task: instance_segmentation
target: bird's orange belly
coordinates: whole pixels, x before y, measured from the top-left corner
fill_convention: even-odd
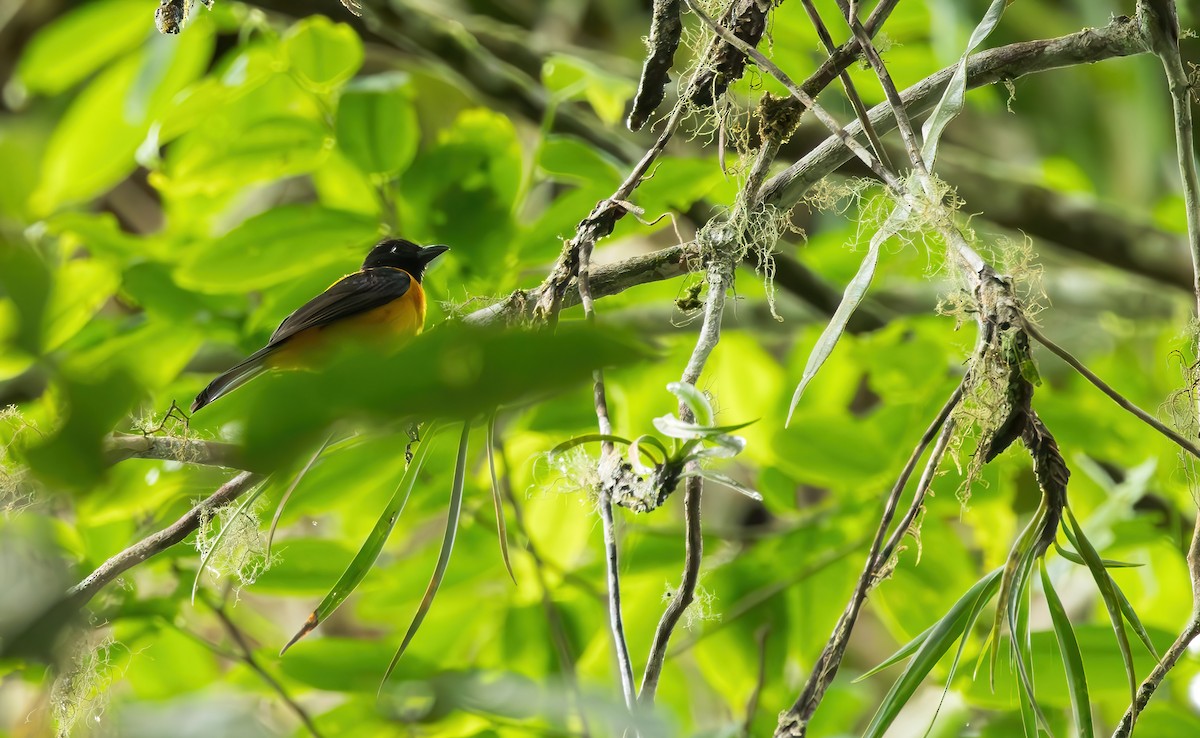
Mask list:
[[[307,329],[289,338],[266,360],[269,368],[298,368],[309,366],[338,345],[348,342],[357,342],[387,349],[398,348],[422,331],[425,317],[424,297],[410,294],[382,306],[338,321],[329,325]]]

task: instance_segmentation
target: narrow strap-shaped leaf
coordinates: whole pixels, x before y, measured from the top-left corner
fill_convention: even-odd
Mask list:
[[[1043,558],[1040,562],[1040,574],[1043,588],[1060,652],[1067,680],[1074,718],[1080,738],[1094,738],[1094,730],[1087,682],[1081,651],[1070,620],[1052,584]]]
[[[1032,667],[1032,653],[1030,641],[1028,618],[1028,601],[1029,579],[1035,559],[1035,547],[1029,546],[1022,556],[1015,575],[1010,598],[1007,606],[1010,637],[1010,646],[1015,662],[1018,679],[1023,695],[1022,710],[1026,735],[1030,738],[1037,738],[1037,726],[1039,722],[1049,734],[1053,735],[1049,722],[1036,699]],[[1035,520],[1043,520],[1045,515],[1038,515]]]
[[[583,444],[605,442],[619,443],[623,445],[628,445],[632,442],[624,437],[609,434],[593,433],[578,436],[567,440],[551,449],[550,456],[556,456],[570,449]]]
[[[502,496],[494,458],[494,444],[496,416],[494,412],[488,419],[486,440],[487,450],[487,457],[491,481],[492,496],[497,524],[497,531],[503,563],[512,581],[516,584],[515,575],[512,568],[509,552],[508,541]]]
[[[710,426],[714,420],[714,414],[711,404],[706,396],[692,384],[683,382],[672,382],[667,385],[667,389],[674,394],[691,410],[696,424],[703,426]]]
[[[1081,556],[1055,542],[1054,546],[1058,553],[1064,558],[1071,562],[1079,565],[1086,566],[1086,563]],[[1124,562],[1110,559],[1101,559],[1102,563],[1106,569],[1123,568],[1134,568],[1143,566],[1143,564],[1137,563]]]
[[[900,203],[893,210],[888,218],[870,240],[867,253],[858,270],[844,291],[842,299],[809,356],[801,379],[792,397],[785,425],[789,425],[805,389],[831,354],[855,311],[864,299],[873,279],[882,246],[886,240],[897,233],[908,218],[910,210]]]
[[[1162,661],[1139,617],[1126,596],[1110,575],[1111,580],[1122,613],[1147,650],[1157,661]]]
[[[681,477],[697,476],[708,481],[725,486],[751,499],[761,502],[763,498],[760,493],[753,489],[745,486],[731,477],[722,473],[709,469],[702,468],[698,471],[686,472]]]
[[[1070,508],[1066,507],[1066,523],[1063,528],[1072,544],[1084,559],[1093,578],[1096,583],[1109,615],[1123,660],[1130,691],[1131,728],[1136,723],[1137,711],[1136,694],[1139,680],[1133,663],[1132,650],[1124,625],[1123,613],[1115,589],[1115,584],[1103,566],[1100,556],[1085,534]]]
[[[445,533],[436,566],[420,603],[400,646],[388,666],[381,682],[380,691],[384,686],[418,630],[430,608],[446,572],[455,540],[461,512],[470,426],[470,421],[463,423],[456,462]]]
[[[672,415],[665,415],[652,419],[653,424],[660,432],[669,437],[686,440],[708,438],[730,433],[744,428],[756,422],[756,420],[721,426],[703,425],[685,422]]]
[[[967,83],[967,65],[969,55],[987,38],[997,25],[1006,7],[1014,0],[993,0],[980,23],[976,26],[943,94],[922,128],[923,145],[921,154],[927,169],[933,170],[939,142],[946,126],[960,113],[964,106]]]
[[[885,697],[864,734],[864,738],[879,738],[885,733],[924,679],[954,642],[965,634],[969,625],[986,603],[994,597],[999,586],[1003,569],[996,569],[988,574],[963,595],[936,624],[920,635],[874,670],[875,671],[897,662],[910,653],[914,654],[908,665]]]
[[[191,594],[191,604],[194,605],[201,578],[215,552],[221,547],[227,533],[231,528],[241,517],[250,506],[254,504],[268,487],[269,478],[258,485],[238,506],[234,512],[220,529],[202,558],[194,579]]]
[[[333,437],[331,432],[326,438],[319,448],[311,455],[305,465],[293,479],[277,505],[270,524],[267,541],[267,555],[269,560],[273,546],[273,540],[281,517],[286,505],[294,491],[332,441]]]
[[[432,424],[427,430],[416,456],[406,470],[391,499],[360,549],[334,586],[308,618],[301,628],[281,650],[281,655],[320,624],[344,602],[367,574],[382,550],[390,533],[403,510],[414,486],[417,477],[436,438],[437,428]]]
[[[1032,541],[1040,527],[1045,511],[1044,505],[1040,505],[1034,517],[1022,532],[1007,558],[1001,583],[997,609],[990,637],[989,662],[989,686],[994,692],[995,686],[995,675],[1001,644],[1004,620],[1012,599],[1017,573],[1025,553],[1031,549]]]

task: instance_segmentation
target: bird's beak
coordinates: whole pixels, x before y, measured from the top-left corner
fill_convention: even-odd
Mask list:
[[[420,257],[423,263],[427,265],[442,254],[450,250],[449,246],[443,245],[433,245],[421,248]]]

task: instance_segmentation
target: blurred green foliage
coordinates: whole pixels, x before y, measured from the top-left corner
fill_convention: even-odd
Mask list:
[[[138,428],[240,444],[269,466],[297,470],[331,426],[343,432],[300,480],[279,520],[278,557],[260,578],[231,595],[229,578],[204,577],[205,598],[187,598],[200,558],[189,540],[126,574],[91,602],[92,622],[50,672],[30,659],[0,661],[0,736],[53,735],[55,721],[80,735],[187,735],[189,715],[210,735],[305,735],[279,690],[302,704],[322,735],[522,736],[581,732],[580,705],[594,735],[618,734],[624,720],[606,615],[602,537],[592,501],[580,486],[587,460],[552,466],[544,452],[595,427],[589,372],[606,365],[615,432],[634,439],[678,404],[669,392],[695,342],[693,318],[672,306],[696,276],[635,287],[598,302],[600,330],[584,331],[570,308],[557,335],[439,327],[395,357],[342,356],[323,371],[269,375],[179,425],[163,415],[266,340],[286,314],[359,264],[368,247],[385,231],[454,248],[425,279],[432,326],[539,282],[578,222],[622,181],[630,165],[596,140],[625,140],[633,156],[652,142],[620,130],[649,27],[645,3],[448,2],[432,14],[398,2],[398,18],[414,18],[412,46],[398,49],[329,2],[319,6],[227,2],[197,8],[180,36],[156,34],[152,0],[24,0],[13,13],[33,30],[0,56],[6,87],[0,125],[0,405],[0,573],[0,639],[27,627],[71,584],[138,539],[171,523],[230,477],[229,471],[172,459],[105,462],[104,436]],[[746,451],[716,468],[763,494],[762,505],[713,484],[705,490],[706,555],[699,600],[676,637],[644,735],[766,735],[795,696],[848,598],[887,490],[929,419],[957,383],[975,334],[933,308],[958,287],[923,243],[888,243],[873,288],[887,326],[842,339],[784,429],[788,401],[826,317],[776,284],[781,324],[770,318],[763,276],[742,269],[721,341],[700,383],[724,424],[762,418],[744,430]],[[1170,234],[1184,232],[1165,87],[1153,58],[1132,58],[1055,72],[968,94],[965,116],[950,126],[940,156],[1019,188],[1035,184],[1074,198],[1080,220],[1097,209]],[[1189,468],[1165,442],[1050,357],[1040,355],[1037,407],[1072,466],[1071,506],[1103,556],[1146,565],[1112,572],[1161,649],[1183,625],[1193,605],[1183,555],[1194,511]],[[970,491],[952,464],[936,481],[918,532],[870,599],[842,671],[812,724],[812,736],[860,735],[895,674],[852,681],[937,620],[1004,558],[1040,496],[1021,447],[999,456]],[[1170,417],[1187,380],[1189,295],[1041,240],[1043,326],[1137,404]],[[433,447],[402,518],[377,563],[338,614],[281,658],[277,651],[353,558],[402,478],[408,416],[475,416],[500,405],[498,467],[508,492],[515,586],[498,553],[482,427],[473,431],[461,532],[438,598],[381,700],[378,682],[434,567],[454,464],[453,443]],[[781,90],[755,71],[735,87],[727,131],[694,119],[630,199],[645,215],[624,218],[596,256],[606,262],[691,238],[688,210],[708,216],[734,200],[742,161],[733,147],[761,90]],[[649,516],[618,512],[628,644],[640,673],[664,602],[679,580],[683,549],[678,496]],[[1099,730],[1114,725],[1128,700],[1118,651],[1087,571],[1052,555],[1047,567],[1077,634]],[[987,2],[902,2],[886,26],[886,61],[901,86],[956,60]],[[1020,730],[1017,681],[1001,659],[995,693],[970,676],[982,646],[982,624],[968,641],[931,736],[1010,736]],[[808,240],[776,246],[840,289],[855,272],[870,234],[871,189],[838,209],[796,208]],[[540,62],[520,73],[551,111],[536,120],[519,103],[491,98],[467,60],[439,57],[416,36],[441,22],[473,44],[513,38]],[[988,44],[1007,43],[1103,25],[1130,2],[1014,3]],[[1069,735],[1070,699],[1049,613],[1036,596],[1030,622],[1038,697],[1059,735]],[[1194,693],[1200,662],[1188,655],[1139,721],[1140,735],[1193,736],[1200,725]],[[823,58],[801,3],[785,2],[773,13],[769,50],[778,64],[800,79]],[[988,222],[989,201],[966,203],[988,255],[1036,288],[1038,274],[1022,262],[1022,236]],[[920,688],[900,722],[923,734],[943,691],[949,654]],[[258,545],[285,483],[266,491],[240,544]],[[850,71],[868,103],[883,99],[870,71]],[[205,602],[223,599],[246,650]],[[566,113],[588,122],[594,141],[558,126]],[[851,110],[834,86],[821,99],[845,121]],[[729,135],[725,158],[708,143]],[[761,663],[765,679],[749,717]]]

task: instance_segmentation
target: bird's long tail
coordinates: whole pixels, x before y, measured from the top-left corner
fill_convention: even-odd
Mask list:
[[[254,353],[241,362],[215,378],[207,387],[198,394],[191,406],[191,412],[195,412],[247,382],[267,370],[265,359],[279,347],[270,345]]]

